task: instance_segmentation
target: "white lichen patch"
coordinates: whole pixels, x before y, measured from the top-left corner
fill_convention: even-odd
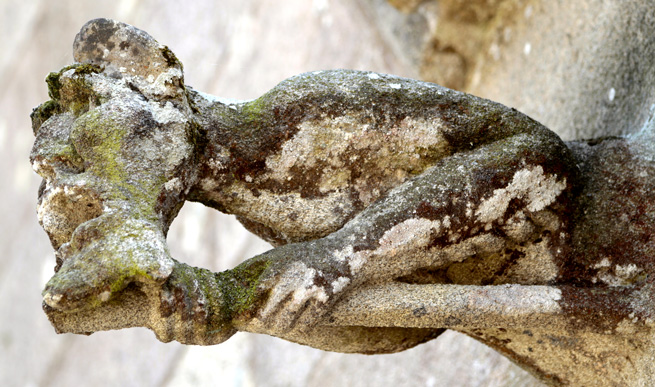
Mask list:
[[[183,186],[181,180],[178,178],[174,178],[169,180],[164,184],[166,190],[168,191],[175,192],[179,192],[182,190]]]
[[[359,274],[368,262],[368,259],[371,254],[366,251],[362,251],[352,255],[349,261],[349,265],[352,276]]]
[[[181,111],[174,107],[172,103],[169,101],[162,107],[159,102],[155,101],[149,101],[148,104],[154,118],[158,123],[163,124],[167,124],[173,122],[182,123],[187,121],[187,117]]]
[[[394,255],[398,253],[417,246],[427,246],[432,236],[439,234],[441,227],[441,222],[437,220],[431,220],[423,218],[411,218],[393,227],[384,233],[382,237],[379,241],[379,248],[375,250],[376,254]]]
[[[448,151],[448,144],[443,135],[444,124],[438,117],[432,117],[428,119],[424,118],[415,118],[407,117],[401,121],[399,125],[393,128],[389,133],[396,140],[402,144],[402,148],[411,149],[414,147],[431,148],[435,150],[437,154],[446,155]]]
[[[304,122],[300,124],[299,131],[289,140],[282,145],[280,152],[267,158],[266,165],[272,172],[271,177],[279,181],[284,181],[289,175],[290,169],[295,166],[310,169],[320,162],[326,162],[330,166],[336,169],[343,168],[343,161],[340,157],[354,140],[353,138],[357,132],[365,133],[367,125],[354,115],[331,118],[310,122]]]
[[[348,263],[351,275],[355,276],[360,273],[361,269],[364,268],[370,256],[371,256],[371,252],[366,250],[362,251],[354,252],[353,245],[348,243],[342,249],[338,250],[334,250],[332,254],[332,258],[337,262],[341,263],[346,262]],[[341,277],[337,280],[341,281]]]
[[[324,288],[317,285],[313,285],[309,287],[302,287],[294,291],[293,296],[293,303],[299,305],[304,302],[311,298],[321,302],[326,302],[328,298],[327,294]]]
[[[611,266],[611,264],[610,260],[606,257],[604,257],[601,261],[593,265],[592,268],[597,269],[606,268]]]
[[[623,286],[632,284],[637,278],[641,277],[644,270],[633,263],[631,263],[624,265],[613,265],[609,259],[606,257],[599,262],[593,265],[592,268],[597,269],[598,273],[594,279],[595,281],[599,280],[610,286]]]
[[[494,190],[493,195],[481,203],[475,213],[479,221],[485,223],[490,223],[503,217],[512,199],[521,199],[526,202],[525,209],[530,212],[536,212],[541,210],[552,204],[566,187],[566,178],[558,181],[556,175],[545,176],[542,166],[534,166],[519,170],[515,173],[511,182],[504,188]]]
[[[266,159],[266,167],[271,172],[261,179],[273,179],[283,183],[289,181],[291,169],[318,172],[318,179],[316,183],[321,193],[326,193],[337,190],[353,189],[359,192],[359,200],[366,205],[379,198],[381,193],[404,182],[411,174],[419,173],[426,169],[433,161],[448,154],[448,145],[442,133],[443,123],[436,117],[428,119],[407,117],[393,126],[385,128],[374,127],[371,117],[363,113],[359,114],[351,112],[347,115],[334,118],[326,117],[316,120],[301,123],[296,134],[282,145],[279,151]],[[353,180],[352,171],[355,166],[361,167],[363,162],[367,166],[359,175],[357,179]]]
[[[339,278],[331,283],[332,289],[335,294],[340,292],[344,289],[345,289],[347,285],[351,282],[349,278],[347,277],[339,277]]]
[[[353,254],[354,253],[354,249],[352,245],[348,243],[343,249],[334,251],[332,257],[338,262],[344,262],[350,258]]]

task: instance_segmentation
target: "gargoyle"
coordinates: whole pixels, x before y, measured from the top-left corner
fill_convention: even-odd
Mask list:
[[[58,332],[90,333],[101,330],[140,326],[152,329],[160,340],[204,345],[221,343],[239,330],[268,334],[325,350],[374,354],[401,351],[436,337],[446,328],[457,329],[487,343],[551,384],[573,383],[588,375],[606,374],[624,381],[626,363],[646,376],[654,367],[634,366],[652,354],[652,272],[655,171],[652,148],[636,137],[565,143],[540,123],[509,107],[432,84],[378,73],[342,70],[313,72],[292,77],[253,101],[224,101],[184,85],[182,66],[173,53],[144,32],[119,22],[99,18],[86,24],[74,40],[75,63],[47,77],[50,99],[31,114],[36,139],[30,158],[35,171],[45,179],[39,193],[38,217],[56,252],[56,272],[43,291],[44,309]],[[276,247],[220,274],[174,261],[166,246],[167,229],[187,199],[237,216],[246,228]],[[619,366],[599,371],[589,365],[609,359]],[[567,363],[576,356],[576,369]]]

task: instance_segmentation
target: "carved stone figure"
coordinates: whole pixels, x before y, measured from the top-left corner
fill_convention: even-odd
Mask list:
[[[375,73],[343,70],[308,73],[290,78],[254,101],[225,101],[185,86],[181,64],[171,51],[144,32],[119,22],[99,18],[86,24],[74,41],[74,57],[77,63],[47,77],[51,100],[36,108],[32,116],[36,140],[30,158],[35,171],[45,179],[39,193],[38,217],[57,254],[56,272],[44,289],[44,309],[59,332],[85,333],[140,325],[152,329],[160,340],[196,344],[218,344],[239,330],[272,335],[325,350],[373,354],[400,351],[437,337],[445,328],[457,329],[489,344],[551,384],[565,384],[603,373],[611,381],[640,380],[653,375],[652,314],[655,201],[652,127],[637,137],[564,143],[544,126],[515,110],[490,101],[428,83]],[[187,199],[234,215],[250,230],[276,247],[225,272],[215,273],[175,261],[166,247],[166,232]],[[603,370],[592,368],[600,359],[608,362]]]

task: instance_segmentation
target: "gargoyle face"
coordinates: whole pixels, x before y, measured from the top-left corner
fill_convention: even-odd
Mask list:
[[[32,115],[36,138],[30,159],[34,169],[44,180],[39,193],[38,213],[40,222],[49,236],[57,256],[57,273],[46,286],[44,299],[48,305],[67,309],[81,307],[84,300],[93,295],[102,300],[134,281],[164,280],[169,275],[173,265],[165,240],[167,229],[182,205],[195,177],[178,173],[182,166],[192,160],[194,133],[182,81],[181,64],[146,33],[121,35],[121,29],[134,28],[107,20],[94,23],[80,32],[75,41],[75,57],[79,62],[47,77],[51,100],[36,108]],[[145,64],[140,62],[141,53],[150,61]],[[107,277],[106,271],[116,271]]]

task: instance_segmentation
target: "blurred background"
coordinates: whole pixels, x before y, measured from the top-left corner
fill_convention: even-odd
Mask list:
[[[44,76],[72,63],[72,39],[86,21],[98,17],[112,18],[138,26],[172,49],[184,65],[187,85],[224,98],[254,99],[288,76],[308,71],[339,68],[361,69],[424,79],[500,101],[527,113],[567,138],[629,132],[644,122],[643,107],[652,105],[653,65],[646,55],[624,55],[633,52],[644,53],[643,36],[652,36],[652,1],[617,1],[550,2],[510,0],[459,1],[381,0],[199,0],[191,2],[152,0],[104,0],[92,1],[0,0],[0,182],[0,385],[5,386],[387,386],[537,386],[541,384],[496,352],[458,333],[448,331],[438,339],[400,354],[368,356],[327,353],[258,334],[238,334],[220,346],[198,347],[159,343],[150,331],[138,329],[96,333],[90,336],[56,335],[41,309],[41,289],[53,272],[55,259],[47,237],[37,223],[35,212],[39,178],[32,172],[28,159],[33,137],[29,118],[30,110],[48,99]],[[168,238],[175,259],[219,271],[271,247],[248,233],[230,217],[188,202],[174,223]],[[623,77],[627,65],[632,78]]]

